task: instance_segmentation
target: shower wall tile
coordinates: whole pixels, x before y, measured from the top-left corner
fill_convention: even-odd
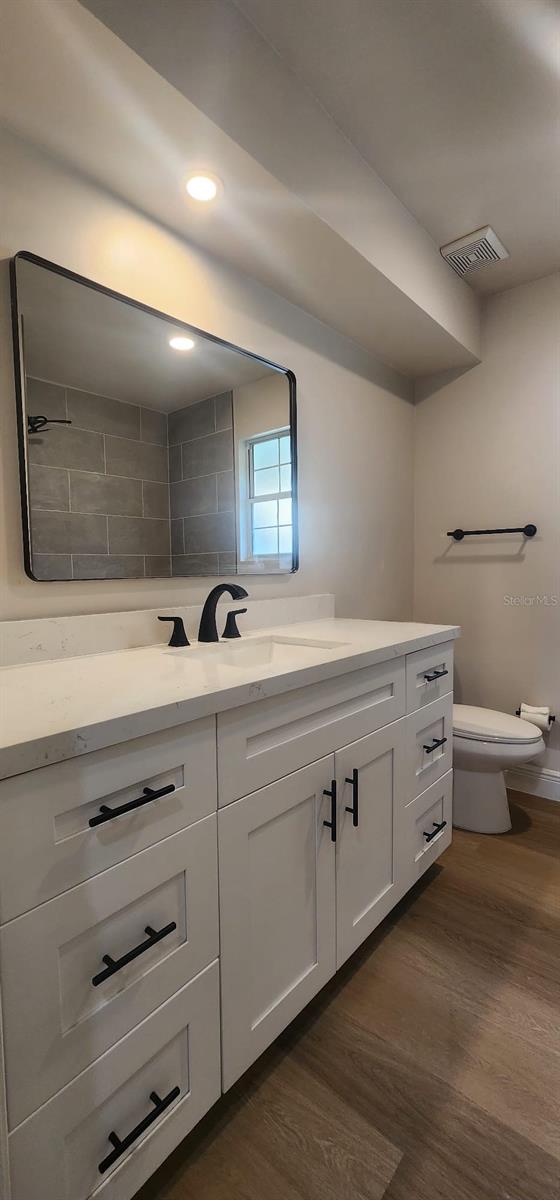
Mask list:
[[[222,553],[218,555],[219,563],[219,575],[229,575],[237,573],[237,562],[235,553]]]
[[[111,398],[67,388],[67,400],[68,418],[72,420],[73,424],[83,429],[135,439],[140,438],[140,407]]]
[[[65,419],[67,415],[66,410],[66,387],[27,376],[25,385],[27,414],[32,415],[43,415],[55,419]]]
[[[29,467],[35,573],[43,578],[119,578],[212,575],[235,572],[235,539],[232,404],[232,392],[223,393],[168,415],[156,410],[30,378],[26,382],[29,412],[71,419],[72,425],[55,427],[29,438]]]
[[[29,475],[30,503],[31,508],[62,510],[69,510],[69,474],[68,470],[52,467],[45,467],[30,463]]]
[[[234,483],[233,470],[227,472],[223,472],[217,475],[217,485],[218,511],[233,511],[235,506],[234,499]]]
[[[173,576],[189,577],[194,576],[216,576],[218,573],[218,554],[187,554],[189,555],[174,556],[172,560],[172,572]]]
[[[143,493],[143,513],[144,517],[154,517],[158,518],[169,519],[169,507],[170,501],[168,484],[162,483],[144,481],[142,485]]]
[[[32,510],[31,517],[32,541],[34,552],[39,554],[76,553],[97,553],[102,554],[107,552],[107,518],[102,516],[60,512],[51,512],[40,510]]]
[[[144,576],[144,557],[132,555],[98,555],[88,554],[78,555],[74,554],[72,558],[73,566],[73,577],[77,579],[137,578]]]
[[[171,527],[171,551],[172,555],[182,555],[184,551],[183,520],[180,518],[178,519],[172,519],[170,523]]]
[[[196,440],[183,443],[182,448],[182,471],[184,479],[192,478],[229,470],[233,468],[233,442],[231,430],[224,430]]]
[[[106,454],[106,473],[133,478],[163,482],[168,482],[168,472],[167,451],[165,447],[112,436],[105,436]]]
[[[233,393],[229,391],[214,397],[215,413],[215,426],[216,430],[221,430],[233,427]]]
[[[86,472],[70,471],[70,504],[72,511],[78,512],[123,515],[142,515],[142,481]]]
[[[181,444],[169,445],[169,476],[170,482],[174,482],[179,481],[182,477],[182,465]]]
[[[184,541],[186,554],[192,553],[196,554],[214,552],[222,553],[235,551],[235,527],[233,513],[220,513],[195,516],[184,518]]]
[[[170,555],[170,529],[168,520],[110,516],[108,518],[109,554]]]
[[[167,414],[142,407],[140,410],[140,435],[142,441],[167,446],[168,439],[167,430]]]
[[[170,556],[146,556],[145,561],[145,576],[151,578],[166,578],[171,576],[171,560]]]
[[[190,479],[170,484],[171,506],[171,516],[175,518],[195,515],[203,513],[215,513],[217,509],[217,486],[216,475],[212,474],[200,478]]]
[[[28,449],[29,461],[38,465],[53,466],[81,470],[88,470],[105,473],[104,438],[99,433],[91,432],[70,426],[53,426],[37,434],[31,435],[28,440]]]
[[[33,574],[37,579],[42,581],[65,580],[72,579],[72,559],[70,554],[49,554],[33,553],[32,560],[32,568]]]
[[[169,444],[172,445],[200,438],[216,431],[214,399],[211,398],[189,406],[169,414]]]

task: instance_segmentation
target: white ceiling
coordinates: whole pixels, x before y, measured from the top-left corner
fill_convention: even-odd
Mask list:
[[[470,285],[480,292],[493,292],[546,274],[560,266],[560,0],[343,0],[237,0],[237,5],[300,80],[306,84],[346,136],[439,245],[490,223],[511,253],[510,260],[469,275]]]
[[[440,258],[438,245],[490,222],[511,252],[511,259],[469,276],[473,289],[492,292],[549,272],[560,264],[558,208],[560,160],[556,140],[560,67],[556,37],[560,0],[297,0],[100,0],[19,0],[5,9],[2,117],[7,127],[64,165],[269,286],[408,375],[474,363],[479,355],[477,297]],[[202,165],[218,173],[225,183],[220,203],[205,213],[185,200],[184,183],[188,170]]]
[[[19,0],[5,5],[0,53],[0,119],[9,131],[75,177],[97,186],[264,284],[406,375],[415,376],[479,361],[479,315],[472,291],[443,262],[432,240],[364,162],[321,109],[229,0],[192,3],[181,0],[110,0],[110,4],[87,3],[117,30],[107,28],[74,0]],[[204,212],[185,196],[185,179],[191,169],[211,168],[225,183],[220,202]],[[21,210],[18,175],[5,172],[6,209]],[[189,95],[193,79],[220,110],[218,118]],[[22,246],[19,232],[14,245],[7,220],[3,232],[5,246],[41,252],[41,244]],[[188,294],[180,313],[188,318]],[[63,265],[78,265],[62,256]]]
[[[169,347],[169,337],[188,334],[187,330],[26,260],[17,259],[18,307],[23,319],[25,371],[28,375],[99,395],[168,412],[277,373],[260,362],[202,337],[198,331],[191,331],[195,346],[191,351],[181,352]]]

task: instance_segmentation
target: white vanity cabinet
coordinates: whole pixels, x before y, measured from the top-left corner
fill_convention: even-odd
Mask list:
[[[237,707],[0,780],[0,975],[3,1034],[3,1076],[0,1094],[0,1163],[7,1162],[8,1200],[128,1200],[217,1100],[311,1000],[451,841],[452,643],[448,641],[355,667],[283,692],[262,696],[256,683]]]
[[[312,701],[312,687],[294,694],[294,706],[286,708],[287,695],[218,716],[219,809],[218,824],[220,893],[223,1087],[227,1089],[274,1039],[374,929],[451,840],[452,693],[443,691],[452,677],[452,648],[448,645],[397,659],[318,686]],[[250,784],[269,777],[272,764],[282,777],[253,792]],[[327,748],[332,752],[304,767],[299,765]],[[406,679],[414,681],[408,692],[412,710],[407,714]],[[227,804],[245,786],[250,793]],[[417,679],[424,678],[427,704]]]

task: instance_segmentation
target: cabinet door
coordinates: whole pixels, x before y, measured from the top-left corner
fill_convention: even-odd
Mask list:
[[[331,819],[331,798],[322,793],[331,787],[334,769],[334,755],[322,759],[222,809],[218,815],[220,888],[223,1088],[227,1089],[322,987],[335,971],[335,846],[331,829],[323,824]]]
[[[337,966],[341,965],[389,912],[405,890],[406,882],[398,877],[397,835],[400,828],[398,816],[402,806],[405,762],[405,721],[400,720],[355,742],[335,754],[335,773],[338,785],[339,809],[337,853]]]

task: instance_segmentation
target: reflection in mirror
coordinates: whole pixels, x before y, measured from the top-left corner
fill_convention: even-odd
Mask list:
[[[297,568],[295,382],[292,373],[98,287],[31,256],[19,254],[12,263],[26,569],[37,580],[225,575],[292,571]]]

